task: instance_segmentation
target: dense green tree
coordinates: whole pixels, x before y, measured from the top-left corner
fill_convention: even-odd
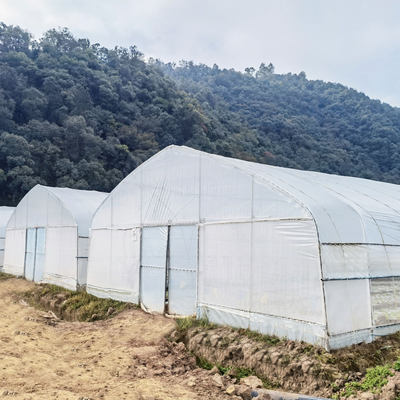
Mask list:
[[[171,144],[184,145],[209,152],[268,164],[376,179],[399,183],[400,110],[370,99],[362,93],[338,84],[307,80],[305,73],[280,75],[275,73],[274,65],[262,63],[258,69],[249,66],[244,73],[186,61],[165,64],[156,58],[145,61],[143,54],[135,47],[107,49],[86,39],[78,39],[66,28],[49,30],[37,42],[25,29],[0,23],[0,196],[2,203],[16,204],[25,193],[36,184],[109,191],[125,176],[162,148]]]

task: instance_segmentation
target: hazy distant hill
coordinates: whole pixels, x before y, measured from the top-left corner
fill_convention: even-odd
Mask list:
[[[76,39],[67,29],[48,31],[41,39],[34,41],[29,33],[17,27],[0,24],[0,196],[4,202],[15,203],[36,183],[109,191],[127,174],[159,150],[170,144],[182,144],[218,154],[278,165],[358,176],[400,183],[399,172],[400,110],[370,99],[363,94],[339,85],[317,81],[308,81],[303,73],[296,75],[275,75],[271,64],[255,71],[249,68],[245,73],[182,62],[179,67],[153,60],[147,63],[136,47],[107,49],[83,39]]]

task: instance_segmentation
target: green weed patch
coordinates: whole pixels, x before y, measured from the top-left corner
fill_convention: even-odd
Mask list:
[[[37,308],[46,309],[50,308],[61,318],[80,321],[88,321],[103,320],[128,308],[137,307],[134,305],[110,299],[99,298],[84,291],[71,291],[55,285],[46,284],[36,286],[33,290],[21,294],[21,296],[33,306]]]

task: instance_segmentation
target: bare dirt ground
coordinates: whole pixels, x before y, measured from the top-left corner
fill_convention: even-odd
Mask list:
[[[175,329],[175,322],[165,317],[145,314],[142,310],[127,310],[111,319],[91,323],[69,322],[46,318],[45,313],[30,307],[14,293],[32,289],[34,284],[21,279],[12,278],[0,282],[0,397],[29,400],[44,399],[117,399],[143,400],[174,399],[218,399],[229,398],[221,390],[212,385],[208,372],[196,367],[194,357],[187,353],[183,344],[169,343],[164,337]]]

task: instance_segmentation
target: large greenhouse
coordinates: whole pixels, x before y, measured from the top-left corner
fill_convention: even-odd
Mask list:
[[[48,187],[37,185],[27,193],[15,209],[7,225],[4,267],[4,272],[24,276],[29,280],[48,282],[74,290],[86,284],[89,232],[92,217],[95,211],[108,194],[100,192]]]
[[[4,259],[5,239],[6,226],[14,210],[14,207],[10,207],[2,206],[0,208],[0,272],[2,271]]]
[[[302,340],[329,348],[339,348],[400,330],[400,211],[400,186],[363,179],[294,170],[242,161],[209,154],[184,147],[170,146],[149,159],[122,181],[105,200],[94,215],[92,223],[87,284],[88,291],[93,294],[138,303],[153,311],[179,315],[206,314],[211,322],[246,328],[295,340]]]

